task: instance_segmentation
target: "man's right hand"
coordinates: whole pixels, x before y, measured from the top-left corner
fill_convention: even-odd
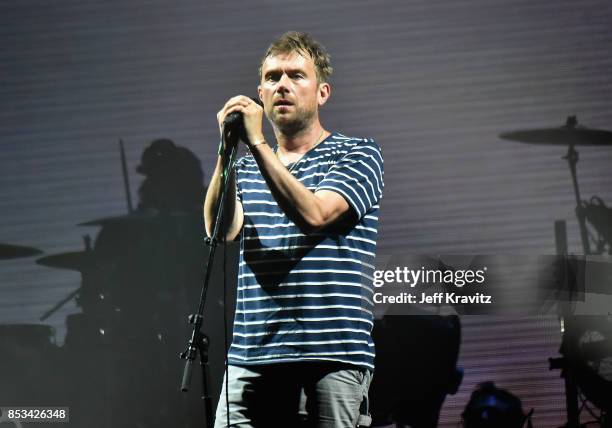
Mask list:
[[[262,109],[259,105],[249,98],[244,96],[236,96],[227,101],[223,107],[217,114],[220,135],[223,137],[223,123],[226,117],[233,112],[241,112],[249,141],[255,141],[251,138],[257,138],[257,132],[261,133]],[[240,232],[244,218],[242,204],[236,198],[235,172],[232,167],[229,178],[228,196],[226,200],[224,220],[221,224],[221,236],[225,235],[227,240],[233,240]],[[211,236],[223,185],[223,171],[225,164],[224,154],[229,152],[226,147],[223,147],[208,188],[204,204],[204,216],[207,235]]]
[[[223,107],[217,114],[220,136],[223,137],[223,123],[226,117],[233,112],[237,112],[242,113],[247,137],[252,142],[263,140],[264,138],[262,130],[263,108],[250,98],[242,95],[238,95],[228,100]],[[224,146],[224,151],[228,150]]]

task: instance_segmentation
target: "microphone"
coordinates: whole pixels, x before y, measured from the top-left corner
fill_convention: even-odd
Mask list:
[[[224,119],[223,126],[226,143],[227,145],[231,146],[237,143],[239,139],[248,144],[249,143],[243,120],[243,114],[240,112],[232,112]],[[252,100],[263,108],[263,104],[259,98],[251,97]]]

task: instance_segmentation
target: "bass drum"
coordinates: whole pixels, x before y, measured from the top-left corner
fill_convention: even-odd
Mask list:
[[[70,406],[70,427],[77,427],[104,428],[112,426],[110,419],[109,408],[112,398],[110,379],[113,372],[110,363],[113,354],[113,350],[105,336],[104,321],[97,316],[81,313],[68,315],[66,322],[67,330],[65,341],[61,351],[62,358],[61,369],[64,374],[65,383],[68,387],[66,406]]]
[[[39,406],[43,403],[50,406],[62,406],[62,388],[61,376],[56,368],[60,359],[59,349],[55,342],[55,331],[51,326],[39,324],[12,324],[8,325],[0,325],[0,403],[4,406]]]

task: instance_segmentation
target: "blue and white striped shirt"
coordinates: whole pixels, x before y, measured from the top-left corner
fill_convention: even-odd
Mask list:
[[[237,365],[298,361],[336,361],[373,369],[374,347],[370,334],[373,326],[373,292],[372,287],[379,207],[383,186],[383,162],[380,149],[373,140],[347,137],[334,132],[290,167],[291,173],[311,191],[324,189],[335,191],[344,197],[356,215],[351,222],[339,222],[319,232],[305,235],[280,209],[268,188],[253,157],[249,154],[236,162],[237,198],[243,205],[244,217],[241,239],[237,300],[232,344],[228,356],[229,363]]]

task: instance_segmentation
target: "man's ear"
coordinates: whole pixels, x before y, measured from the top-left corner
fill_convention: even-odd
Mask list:
[[[317,99],[319,108],[320,107],[324,105],[327,101],[329,98],[331,94],[331,86],[327,83],[320,83],[318,88]]]
[[[263,103],[263,99],[261,85],[258,85],[257,87],[257,91],[259,100]]]

